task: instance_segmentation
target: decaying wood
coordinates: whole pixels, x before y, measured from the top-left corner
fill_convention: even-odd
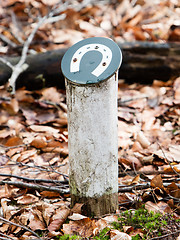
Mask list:
[[[118,43],[118,44],[122,50],[123,56],[123,62],[119,72],[119,78],[125,79],[129,82],[139,82],[150,83],[152,80],[157,79],[166,81],[170,79],[170,78],[174,78],[180,75],[180,43],[166,43],[144,42],[130,42],[125,43]],[[47,86],[57,86],[64,89],[64,77],[61,72],[60,63],[63,56],[67,49],[60,49],[52,51],[35,55],[28,55],[26,63],[30,66],[19,77],[17,83],[17,87],[25,86],[29,89],[34,89],[41,88]],[[0,63],[0,86],[6,83],[11,74],[11,70],[8,66],[1,62]],[[8,61],[12,64],[16,64],[20,57],[7,57]]]

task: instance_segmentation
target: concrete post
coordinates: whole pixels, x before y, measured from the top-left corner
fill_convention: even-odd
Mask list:
[[[104,38],[91,38],[79,42],[69,49],[63,58],[62,63],[62,70],[66,78],[66,88],[68,112],[68,140],[70,171],[70,180],[71,202],[72,206],[78,202],[84,203],[83,207],[84,211],[87,215],[93,215],[100,216],[104,214],[111,213],[118,209],[118,156],[117,103],[118,78],[117,73],[121,60],[121,53],[118,46],[112,40]],[[68,59],[70,63],[68,68]]]

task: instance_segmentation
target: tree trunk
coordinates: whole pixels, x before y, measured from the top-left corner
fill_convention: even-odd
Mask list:
[[[99,216],[109,213],[115,212],[118,208],[118,155],[117,116],[117,91],[118,83],[117,74],[115,74],[109,79],[92,85],[89,84],[81,86],[72,84],[72,82],[66,80],[67,105],[68,107],[68,143],[69,153],[70,173],[69,175],[70,179],[71,201],[72,206],[78,202],[84,203],[83,208],[83,214]]]
[[[124,79],[130,82],[141,82],[147,84],[151,82],[155,79],[159,79],[165,81],[169,80],[170,78],[174,78],[180,75],[180,43],[166,43],[144,42],[129,42],[127,43],[118,43],[119,46],[122,50],[123,56],[123,60],[121,68],[119,72],[119,78]],[[60,64],[62,58],[67,49],[61,49],[52,51],[35,55],[29,55],[27,58],[27,63],[29,64],[29,68],[23,73],[19,77],[17,83],[17,87],[25,86],[29,89],[34,89],[41,88],[47,86],[56,86],[61,88],[65,87],[64,78],[61,71]],[[9,78],[11,73],[11,69],[2,63],[0,61],[0,85],[3,85]],[[19,57],[8,57],[7,59],[13,64],[17,63]]]

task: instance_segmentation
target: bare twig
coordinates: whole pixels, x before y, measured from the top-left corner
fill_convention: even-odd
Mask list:
[[[145,96],[141,96],[143,97],[136,97],[124,100],[118,99],[118,106],[125,106],[127,102],[128,104],[129,102],[143,99],[147,99],[149,97]]]
[[[0,240],[9,240],[11,238],[1,237],[0,236]],[[14,239],[13,238],[13,240],[14,240]]]
[[[3,42],[5,42],[9,45],[14,48],[17,47],[17,44],[16,44],[7,38],[7,37],[0,33],[0,38],[1,38]]]
[[[16,175],[10,174],[8,174],[0,173],[0,176],[8,177],[12,177],[16,178],[21,179],[28,182],[38,182],[36,183],[40,182],[51,183],[56,183],[61,184],[68,183],[68,181],[62,181],[47,179],[36,179],[24,177]]]
[[[13,69],[14,66],[8,61],[4,58],[0,57],[0,61],[2,62],[12,69]]]
[[[36,33],[40,27],[41,25],[45,24],[47,20],[51,18],[56,14],[58,14],[66,9],[70,1],[67,1],[59,6],[55,5],[49,13],[43,17],[40,17],[35,27],[30,34],[27,39],[24,43],[21,56],[19,62],[15,65],[14,66],[9,62],[7,60],[3,60],[3,58],[0,58],[0,60],[12,69],[12,73],[10,78],[9,79],[9,88],[8,90],[12,93],[10,94],[15,94],[15,85],[16,81],[20,74],[26,70],[29,66],[25,63],[30,45]]]
[[[160,174],[169,175],[175,175],[175,172],[168,172],[161,170],[163,171],[159,171],[153,170],[155,171],[137,171],[137,174],[151,175],[156,175]],[[128,175],[135,176],[136,174],[134,171],[127,171],[125,172],[121,172],[119,173],[119,177],[122,177]]]
[[[1,182],[0,180],[0,185],[2,185],[6,184],[15,186],[21,188],[28,188],[40,191],[46,191],[57,192],[61,194],[68,193],[69,193],[69,189],[64,189],[55,187],[40,185],[33,184],[20,182],[16,181],[16,182],[4,180],[2,180]]]
[[[0,232],[0,234],[2,237],[0,237],[0,239],[8,239],[8,240],[11,239],[11,240],[14,240],[15,239]],[[4,238],[3,237],[4,237]]]
[[[146,183],[142,184],[137,184],[129,186],[125,185],[119,185],[119,192],[131,192],[133,190],[139,190],[146,189],[151,187],[150,183]],[[162,184],[166,187],[170,185],[169,183],[164,183]],[[180,184],[175,184],[179,187],[180,187]]]
[[[2,217],[0,217],[0,221],[2,221],[11,225],[12,225],[22,228],[27,231],[31,233],[39,239],[42,240],[42,238],[40,238],[38,234],[35,233],[35,232],[28,228],[22,225],[18,224],[17,224]]]
[[[24,41],[19,33],[22,33],[22,29],[20,28],[20,24],[16,17],[15,13],[12,11],[11,12],[11,16],[13,24],[13,29],[14,31],[12,33],[14,36],[19,42],[19,43],[24,44]]]
[[[62,110],[66,113],[67,113],[67,105],[64,103],[60,103],[62,102],[56,103],[48,100],[44,100],[42,101],[38,101],[44,103],[45,103],[45,104],[53,106],[59,110],[61,109]]]
[[[169,236],[174,235],[178,233],[180,233],[180,230],[178,230],[178,231],[170,233],[157,237],[150,238],[152,239],[150,240],[162,239]]]
[[[150,183],[145,183],[147,184],[138,184],[130,186],[124,185],[119,185],[119,192],[131,192],[133,190],[140,190],[150,188]]]

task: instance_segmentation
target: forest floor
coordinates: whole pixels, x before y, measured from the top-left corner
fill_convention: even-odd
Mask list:
[[[1,110],[0,127],[0,180],[1,216],[10,222],[1,222],[0,231],[15,239],[27,239],[32,233],[27,231],[20,226],[14,226],[13,223],[21,224],[36,232],[40,231],[47,237],[65,234],[78,234],[82,237],[90,237],[109,225],[109,221],[115,221],[116,215],[98,219],[85,218],[81,215],[75,216],[69,223],[65,223],[66,219],[71,218],[73,213],[81,214],[81,205],[77,205],[74,209],[70,211],[70,197],[68,183],[68,135],[67,126],[66,99],[65,90],[58,90],[54,87],[32,91],[21,89],[17,90],[14,98],[10,98],[3,85],[0,90],[0,104]],[[172,215],[175,219],[179,219],[180,210],[179,205],[180,191],[179,187],[180,175],[180,166],[179,162],[180,156],[180,77],[175,80],[167,82],[155,81],[150,85],[133,84],[129,85],[120,80],[118,95],[118,114],[119,182],[119,202],[120,210],[135,209],[144,204],[147,210]],[[168,232],[173,233],[179,229],[172,220],[172,225]],[[142,233],[142,229],[136,230],[127,228],[128,233],[135,234]]]
[[[67,110],[65,90],[52,87],[39,90],[30,91],[25,88],[17,89],[15,95],[11,96],[7,91],[5,86],[0,86],[0,198],[1,202],[0,213],[0,239],[81,239],[139,239],[179,239],[180,227],[179,223],[180,215],[180,83],[180,77],[166,82],[155,80],[149,86],[138,83],[129,84],[119,78],[118,101],[118,119],[119,209],[116,214],[109,215],[98,218],[89,218],[82,215],[80,203],[70,210],[68,152]],[[124,0],[109,4],[83,6],[83,1],[74,1],[77,8],[65,8],[57,18],[40,27],[35,36],[29,53],[34,51],[41,52],[69,46],[86,37],[101,36],[110,36],[116,41],[127,41],[144,40],[161,42],[172,41],[179,41],[180,35],[178,22],[179,8],[178,1],[157,1],[153,6],[147,1],[134,1]],[[44,0],[38,1],[10,1],[3,1],[0,10],[1,21],[0,50],[1,56],[8,55],[21,55],[21,50],[25,40],[34,27],[35,16],[45,15],[57,1],[48,2]],[[67,234],[75,236],[71,238]],[[141,225],[136,224],[142,221]]]

